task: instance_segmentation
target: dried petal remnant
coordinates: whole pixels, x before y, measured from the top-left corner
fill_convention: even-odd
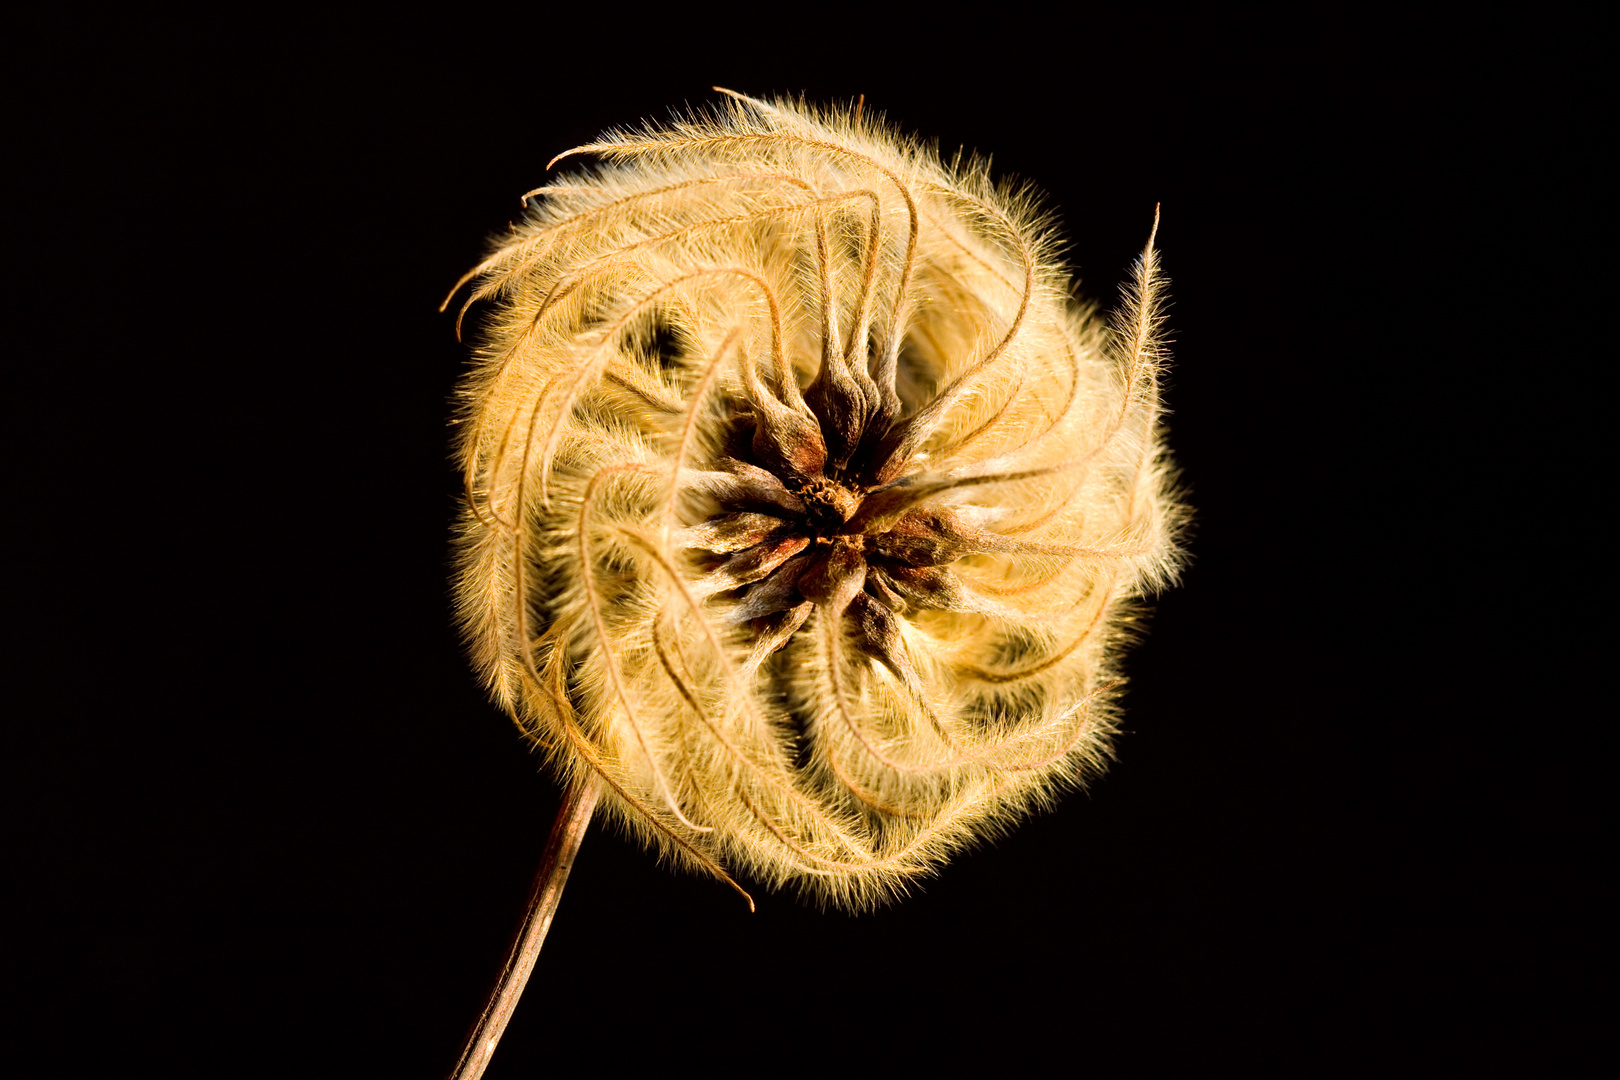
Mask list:
[[[463,454],[469,505],[461,527],[460,613],[490,688],[565,780],[600,775],[604,807],[672,858],[722,874],[730,867],[849,906],[871,903],[1076,781],[1106,758],[1116,629],[1131,600],[1172,576],[1178,508],[1168,494],[1158,431],[1157,269],[1151,240],[1121,315],[1105,327],[1073,303],[1028,200],[997,190],[977,167],[957,171],[853,115],[734,98],[713,116],[580,147],[599,162],[587,175],[530,194],[529,219],[476,270],[471,302],[490,301],[478,365],[463,385]]]

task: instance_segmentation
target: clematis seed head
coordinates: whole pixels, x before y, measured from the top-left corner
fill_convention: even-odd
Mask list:
[[[884,901],[973,841],[1004,828],[1103,766],[1115,726],[1116,660],[1133,602],[1174,577],[1181,518],[1160,436],[1160,279],[1151,238],[1118,314],[1108,323],[1074,300],[1044,219],[1028,197],[996,187],[979,164],[953,168],[860,112],[727,96],[713,110],[676,123],[608,136],[562,156],[596,162],[525,197],[526,217],[466,279],[483,313],[476,362],[459,391],[467,506],[457,529],[459,616],[487,686],[564,783],[600,782],[603,810],[673,861],[729,879],[734,872],[847,908]]]

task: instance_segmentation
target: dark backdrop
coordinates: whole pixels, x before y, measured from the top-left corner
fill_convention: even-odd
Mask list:
[[[1562,336],[1578,274],[1552,247],[1598,198],[1579,108],[1598,82],[1579,54],[1593,27],[1545,19],[1500,26],[1470,14],[1068,13],[1025,22],[1012,4],[951,24],[929,9],[587,11],[580,21],[538,4],[510,19],[446,13],[310,19],[81,17],[13,27],[9,101],[15,145],[8,415],[13,687],[5,730],[3,1071],[28,1076],[434,1076],[449,1068],[503,954],[557,796],[469,673],[448,614],[447,538],[457,487],[448,463],[447,400],[466,356],[436,304],[558,152],[613,126],[714,99],[709,85],[838,101],[859,95],[908,130],[993,154],[997,173],[1034,180],[1058,208],[1084,294],[1111,303],[1161,201],[1160,247],[1173,284],[1169,438],[1198,516],[1184,585],[1156,602],[1147,639],[1131,653],[1119,763],[1088,792],[953,864],[899,906],[852,918],[761,891],[758,915],[710,880],[673,876],[615,834],[590,833],[539,966],[492,1076],[1592,1075],[1614,1069],[1598,1038],[1614,994],[1604,783],[1613,710],[1583,701],[1605,639],[1566,617],[1602,558],[1578,539],[1595,509],[1563,486],[1587,450],[1590,345]]]

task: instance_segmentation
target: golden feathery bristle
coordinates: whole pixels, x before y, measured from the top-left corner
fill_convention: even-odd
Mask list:
[[[593,156],[596,165],[526,195],[527,219],[472,273],[469,304],[486,303],[476,366],[460,390],[467,507],[459,527],[459,614],[485,682],[565,784],[600,783],[603,810],[673,860],[729,879],[732,872],[852,909],[885,900],[974,840],[1002,829],[1104,765],[1114,727],[1115,662],[1133,600],[1173,578],[1181,510],[1171,493],[1159,430],[1161,282],[1152,238],[1111,324],[1072,300],[1044,219],[1027,197],[995,187],[981,166],[953,167],[859,113],[729,96],[711,112],[668,126],[610,135],[561,157]]]

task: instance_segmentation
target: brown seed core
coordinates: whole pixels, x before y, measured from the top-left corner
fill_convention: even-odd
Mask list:
[[[797,494],[807,507],[806,523],[818,538],[828,538],[843,531],[843,527],[853,516],[860,503],[859,495],[835,481],[817,476],[798,488]]]

